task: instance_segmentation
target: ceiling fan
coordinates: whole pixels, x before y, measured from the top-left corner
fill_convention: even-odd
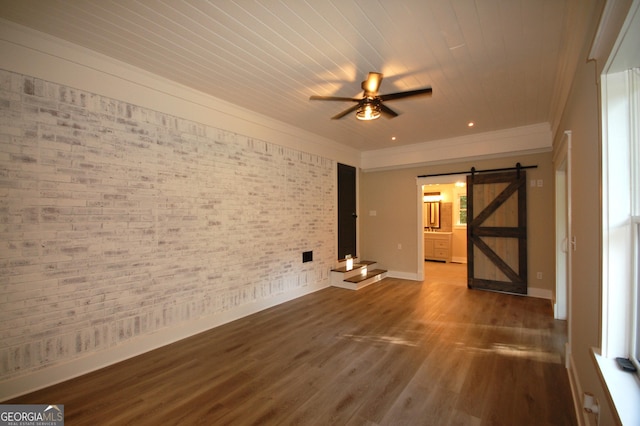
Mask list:
[[[310,100],[341,101],[352,102],[356,102],[355,105],[332,117],[332,119],[340,119],[356,110],[356,118],[363,120],[373,120],[379,118],[381,113],[387,115],[390,119],[399,115],[396,112],[384,105],[383,102],[419,95],[432,95],[432,87],[402,92],[379,95],[378,91],[383,78],[383,74],[375,72],[369,72],[367,79],[360,84],[364,92],[362,99],[355,98],[326,96],[310,96]]]

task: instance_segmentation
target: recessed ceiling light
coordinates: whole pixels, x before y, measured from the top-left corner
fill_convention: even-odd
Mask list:
[[[391,138],[392,141],[395,141],[396,139],[395,135],[394,137],[393,135]]]
[[[470,127],[472,127],[476,124],[473,122],[468,122],[467,126]]]

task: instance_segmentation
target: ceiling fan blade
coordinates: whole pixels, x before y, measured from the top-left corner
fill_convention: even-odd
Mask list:
[[[347,109],[336,115],[331,118],[332,120],[336,120],[342,118],[347,115],[357,110],[360,105],[361,104],[357,104]]]
[[[388,118],[393,118],[398,116],[398,113],[397,113],[388,107],[383,104],[380,104],[380,108],[382,113],[383,113],[390,117]]]
[[[345,97],[323,96],[317,96],[313,95],[315,96],[310,96],[309,100],[315,100],[336,101],[346,101],[359,102],[362,100],[360,99],[351,98]]]
[[[377,96],[378,91],[383,78],[383,74],[375,72],[369,72],[368,76],[366,80],[362,82],[361,87],[365,92],[365,96]]]
[[[404,98],[412,96],[425,95],[432,95],[432,90],[431,86],[426,88],[409,91],[380,95],[379,97],[382,101],[386,101]]]

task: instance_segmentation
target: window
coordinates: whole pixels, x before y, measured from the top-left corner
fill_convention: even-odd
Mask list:
[[[616,12],[618,20],[611,18],[614,9],[613,2],[607,2],[603,17],[590,54],[593,59],[610,55],[605,62],[601,77],[602,135],[602,285],[601,348],[592,351],[609,399],[614,405],[618,422],[622,424],[636,424],[640,414],[637,402],[640,398],[640,388],[637,376],[623,372],[616,364],[615,357],[626,357],[638,366],[640,355],[640,284],[639,280],[640,242],[640,85],[640,58],[637,54],[637,35],[640,30],[640,0],[634,0],[621,27],[617,27],[623,12],[623,7]],[[612,49],[601,40],[614,29],[620,33]]]
[[[462,181],[456,181],[453,192],[454,208],[454,215],[455,221],[454,226],[459,227],[466,227],[467,223],[467,201],[466,184]]]
[[[605,390],[615,406],[621,424],[636,424],[638,417],[637,402],[640,398],[640,388],[637,377],[624,372],[616,366],[615,357],[629,358],[638,368],[640,355],[639,309],[640,305],[638,270],[640,257],[639,204],[640,164],[638,157],[638,133],[637,88],[640,81],[638,70],[628,70],[604,74],[602,78],[603,96],[602,175],[603,202],[602,209],[602,325],[601,346],[599,352],[592,352],[602,378],[606,384]]]
[[[457,225],[466,225],[467,223],[467,196],[466,194],[464,195],[459,195],[458,200],[459,209],[458,210],[458,218]]]
[[[640,218],[636,215],[634,218],[634,233],[635,239],[634,243],[635,249],[635,271],[634,286],[635,296],[633,300],[635,300],[634,311],[634,323],[633,325],[634,329],[632,333],[632,346],[631,351],[632,355],[631,359],[637,369],[640,370],[640,273],[638,265],[640,264]]]
[[[638,289],[638,260],[640,256],[639,238],[640,214],[640,193],[640,164],[638,160],[638,88],[640,84],[640,71],[635,69],[605,75],[604,79],[606,90],[605,95],[607,119],[606,124],[606,132],[603,136],[603,183],[605,187],[605,201],[603,207],[603,302],[603,353],[609,358],[621,356],[628,357],[640,367],[640,331],[638,325],[640,314],[640,297]]]

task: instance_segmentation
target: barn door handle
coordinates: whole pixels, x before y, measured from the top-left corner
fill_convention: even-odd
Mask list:
[[[352,213],[352,217],[355,219],[358,217],[356,213],[354,213],[356,212]]]

